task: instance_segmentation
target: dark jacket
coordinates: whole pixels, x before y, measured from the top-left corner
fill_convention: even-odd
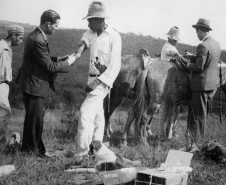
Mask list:
[[[191,77],[191,87],[193,91],[206,91],[216,89],[219,82],[218,63],[220,58],[221,50],[219,42],[215,41],[212,37],[208,36],[202,43],[198,45],[197,49],[197,53],[194,59],[193,58],[193,63],[188,64],[188,69],[192,72]]]
[[[48,43],[39,28],[37,28],[29,34],[25,42],[24,51],[23,62],[16,81],[18,82],[21,88],[22,92],[26,92],[26,93],[41,97],[44,97],[55,91],[53,81],[54,83],[54,77],[56,77],[56,73],[62,73],[68,72],[67,66],[69,66],[68,61],[57,62],[57,57],[50,57]]]

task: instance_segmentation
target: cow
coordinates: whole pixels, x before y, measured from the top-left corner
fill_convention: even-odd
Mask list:
[[[191,92],[189,72],[175,59],[174,62],[170,62],[159,60],[160,61],[155,61],[150,65],[142,72],[137,80],[138,87],[137,88],[137,98],[132,110],[129,114],[123,134],[124,144],[126,144],[126,140],[128,135],[129,129],[134,119],[135,119],[135,136],[140,137],[143,143],[147,144],[146,136],[149,134],[152,135],[151,128],[151,123],[154,116],[159,109],[160,125],[160,138],[164,140],[170,138],[172,138],[178,117],[178,105],[188,105],[190,101],[191,97]],[[220,85],[224,92],[226,87],[225,83],[226,81],[226,68],[222,68],[221,72],[222,80]]]
[[[104,104],[105,122],[105,139],[109,139],[113,131],[112,131],[109,120],[116,107],[120,105],[123,100],[134,86],[137,77],[144,68],[144,66],[143,62],[140,57],[138,57],[131,55],[124,55],[126,56],[122,56],[121,67],[119,74],[117,77],[109,94],[104,100]]]
[[[105,123],[105,139],[109,139],[113,131],[112,131],[109,120],[116,107],[120,105],[124,98],[128,96],[128,95],[134,87],[136,80],[139,75],[144,69],[148,63],[153,61],[157,59],[153,58],[149,58],[152,60],[148,60],[145,64],[144,59],[145,61],[145,56],[149,56],[148,50],[144,49],[140,49],[137,55],[128,55],[122,56],[121,64],[121,68],[118,76],[117,77],[109,94],[104,100]]]

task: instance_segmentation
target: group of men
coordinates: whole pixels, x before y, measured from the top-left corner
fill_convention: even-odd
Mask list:
[[[47,10],[42,14],[39,26],[27,36],[24,47],[24,52],[23,61],[16,80],[20,87],[23,95],[23,100],[26,112],[23,130],[23,138],[21,150],[27,153],[34,153],[38,156],[42,157],[46,156],[46,150],[42,139],[44,107],[44,98],[49,96],[49,94],[54,92],[54,81],[57,73],[66,73],[70,67],[79,59],[85,50],[90,49],[90,61],[89,66],[88,81],[86,89],[87,95],[80,108],[80,117],[79,121],[76,141],[77,151],[76,155],[80,156],[88,154],[89,144],[94,140],[103,141],[105,123],[103,105],[103,100],[109,92],[121,68],[121,48],[122,46],[120,34],[104,22],[108,17],[105,6],[102,2],[95,1],[90,4],[87,16],[82,19],[88,19],[88,25],[89,29],[84,33],[79,44],[77,51],[68,56],[56,57],[50,56],[47,35],[52,35],[58,28],[60,21],[60,15],[56,12],[52,10]],[[189,107],[188,124],[188,128],[192,135],[196,135],[198,128],[200,129],[202,140],[204,135],[207,111],[210,98],[214,95],[218,84],[217,65],[221,52],[219,43],[211,38],[208,33],[211,30],[209,21],[205,19],[199,19],[198,23],[192,26],[196,29],[198,38],[203,41],[197,48],[197,55],[193,55],[187,52],[185,55],[191,58],[192,63],[184,59],[185,66],[192,72],[191,79],[191,85],[193,93],[191,103]],[[16,25],[11,25],[7,30],[7,37],[0,41],[0,150],[3,149],[7,139],[7,127],[11,112],[8,98],[9,90],[9,84],[12,79],[12,47],[18,45],[22,42],[24,33],[23,27]],[[179,39],[179,27],[172,27],[168,34],[168,40],[164,46],[161,53],[161,59],[169,61],[173,57],[184,58],[175,47]],[[193,143],[198,144],[199,140],[195,139]]]
[[[188,111],[187,124],[187,131],[186,135],[188,143],[187,149],[193,152],[199,150],[204,141],[206,122],[207,116],[209,112],[210,101],[213,97],[216,91],[219,84],[218,63],[220,59],[221,49],[219,42],[213,39],[209,34],[212,29],[210,26],[210,21],[206,19],[200,18],[196,24],[191,26],[196,29],[197,36],[201,43],[197,46],[197,50],[196,55],[191,53],[187,52],[182,56],[175,47],[179,39],[179,35],[180,33],[179,28],[175,26],[171,28],[169,32],[167,33],[168,39],[162,49],[161,54],[161,59],[164,60],[169,61],[173,58],[178,58],[191,73],[191,79],[190,77],[191,84],[192,96]],[[184,58],[184,56],[191,61],[190,62]]]

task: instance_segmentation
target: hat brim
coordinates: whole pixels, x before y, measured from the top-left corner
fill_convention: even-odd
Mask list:
[[[175,37],[171,35],[170,36],[167,32],[166,34],[169,38],[173,40],[179,41],[181,40],[177,37]]]
[[[212,28],[209,27],[204,25],[200,25],[196,24],[197,25],[192,25],[193,28],[202,28],[206,29],[210,31],[212,31]]]
[[[87,15],[86,17],[82,18],[82,20],[86,19],[95,18],[101,18],[110,19],[110,17],[106,16],[95,16],[97,15],[91,16]]]

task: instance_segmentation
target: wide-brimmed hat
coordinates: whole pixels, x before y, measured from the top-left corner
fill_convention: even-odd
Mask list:
[[[168,33],[165,34],[168,36],[168,38],[179,41],[180,39],[179,40],[180,31],[178,27],[175,26],[171,28]]]
[[[99,1],[95,1],[93,2],[89,5],[88,14],[87,16],[82,19],[97,18],[111,18],[107,16],[106,9],[105,5],[103,3]]]
[[[209,31],[213,30],[212,29],[211,27],[210,29],[210,21],[206,19],[202,18],[200,18],[197,23],[196,25],[192,25],[193,28],[203,28],[208,30]]]

